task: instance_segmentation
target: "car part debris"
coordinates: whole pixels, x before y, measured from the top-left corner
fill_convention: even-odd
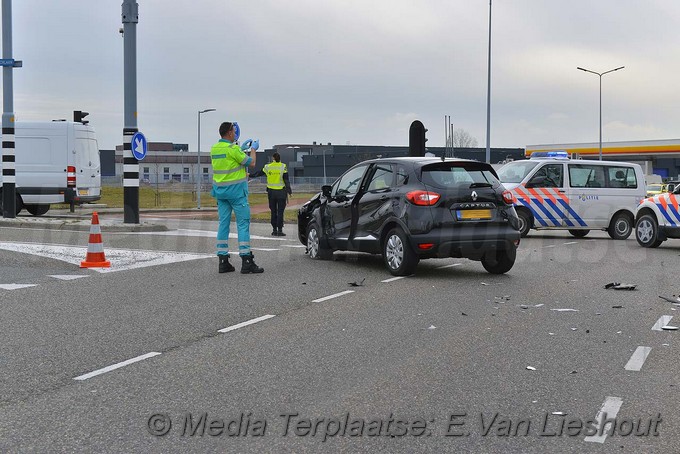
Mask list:
[[[363,284],[365,280],[365,278],[364,278],[359,281],[351,282],[347,284],[351,286],[354,287],[363,286]]]
[[[617,309],[623,308],[623,306],[621,305],[615,305],[611,307]]]
[[[437,328],[433,325],[431,325],[431,326],[427,328],[430,330],[436,329]]]
[[[526,305],[520,305],[519,307],[522,309],[527,309],[530,307]]]
[[[637,286],[637,284],[631,284],[612,282],[613,283],[609,283],[604,286],[605,289],[609,289],[611,288],[617,290],[634,290]]]
[[[527,366],[526,368],[527,370],[536,371],[536,368],[531,366]]]
[[[564,312],[579,312],[579,310],[568,308],[559,308],[557,309],[551,309],[551,311]]]
[[[678,330],[678,327],[676,326],[666,325],[661,327],[662,330],[666,330],[673,331]]]
[[[555,411],[557,412],[552,412],[552,416],[553,415],[563,416],[567,414],[566,413],[559,411]]]
[[[538,307],[536,308],[540,307],[544,306],[544,305],[542,302],[541,304],[537,304],[533,307]]]
[[[465,316],[469,315],[467,314],[463,312],[462,311],[461,315]]]
[[[571,374],[575,374],[579,373],[575,370],[574,370],[569,373]]]
[[[667,297],[663,296],[660,296],[658,297],[666,301],[676,304],[680,304],[680,298],[678,298],[673,295],[674,297],[672,298]]]

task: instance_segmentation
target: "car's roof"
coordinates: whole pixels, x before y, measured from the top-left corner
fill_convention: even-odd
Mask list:
[[[363,161],[364,163],[383,162],[409,162],[417,164],[423,164],[423,165],[440,162],[467,162],[481,164],[487,164],[480,161],[466,159],[454,158],[446,158],[442,161],[441,157],[416,157],[408,156],[406,157],[399,157],[379,158]]]

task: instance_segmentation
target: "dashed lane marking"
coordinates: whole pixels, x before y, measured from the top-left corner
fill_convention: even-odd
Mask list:
[[[652,348],[650,347],[639,346],[632,355],[628,362],[625,366],[625,370],[634,371],[640,371],[646,360]]]
[[[573,242],[567,242],[563,244],[565,245],[577,244],[579,242],[575,241],[571,241]]]
[[[661,316],[651,329],[657,331],[663,331],[662,327],[667,325],[671,320],[674,316],[665,315]]]
[[[341,292],[324,297],[311,301],[316,303],[325,301],[342,296],[347,294],[354,293],[354,291],[352,290],[348,290]]]
[[[24,288],[33,287],[37,286],[37,284],[0,284],[0,289],[9,290],[15,290]]]
[[[219,330],[217,331],[221,333],[225,333],[231,331],[262,321],[275,317],[275,315],[268,314],[257,318],[253,319],[228,327]]]
[[[74,380],[82,381],[117,369],[161,354],[162,353],[156,352],[151,352],[146,354],[106,367],[74,378]]]
[[[389,278],[381,281],[381,282],[386,283],[392,282],[398,280],[405,278],[404,276],[396,276],[398,277]]]
[[[460,266],[463,264],[461,263],[453,263],[455,264],[451,264],[437,267],[437,269],[443,269],[453,267]]]
[[[603,404],[596,417],[595,416],[597,430],[596,435],[585,437],[584,442],[593,442],[602,443],[606,440],[607,434],[610,429],[612,422],[607,422],[602,428],[605,418],[608,420],[613,420],[617,415],[623,402],[621,398],[608,396]]]
[[[87,275],[49,275],[49,277],[50,277],[61,280],[68,281],[77,279],[81,278],[90,277]]]

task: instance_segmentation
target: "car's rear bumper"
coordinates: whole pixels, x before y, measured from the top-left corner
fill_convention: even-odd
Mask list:
[[[484,254],[489,251],[510,249],[518,246],[520,239],[520,233],[507,225],[499,225],[494,224],[490,225],[458,226],[438,229],[425,234],[411,235],[411,245],[420,258],[445,257],[459,257],[480,260]],[[432,247],[424,248],[431,243]]]

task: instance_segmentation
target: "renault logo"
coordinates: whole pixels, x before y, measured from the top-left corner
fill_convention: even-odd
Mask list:
[[[471,194],[472,200],[475,201],[477,200],[478,196],[476,192],[477,191],[473,191]]]

